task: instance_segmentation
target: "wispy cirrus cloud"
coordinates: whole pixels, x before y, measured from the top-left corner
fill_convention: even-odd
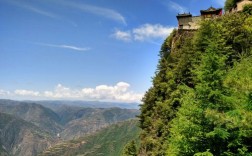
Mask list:
[[[111,36],[115,38],[116,39],[124,41],[133,41],[131,40],[140,41],[149,41],[153,42],[153,40],[158,39],[163,39],[169,35],[173,30],[176,27],[168,26],[164,26],[160,24],[145,24],[131,30],[123,31],[117,29]]]
[[[57,15],[53,13],[43,10],[40,9],[29,5],[23,5],[23,7],[35,13],[45,16],[56,19],[57,19],[61,18]]]
[[[180,13],[187,12],[188,12],[188,9],[185,7],[173,1],[169,0],[168,1],[164,1],[163,4],[170,10],[174,10]]]
[[[33,43],[35,44],[43,46],[51,47],[60,48],[73,50],[78,51],[87,51],[92,49],[88,47],[79,47],[71,45],[63,45],[65,44],[61,45],[54,44],[42,43]]]
[[[35,7],[26,3],[22,3],[18,1],[12,0],[14,1],[8,1],[8,3],[9,3],[16,6],[30,11],[34,13],[49,17],[51,18],[58,19],[60,18],[60,16],[48,11]]]
[[[5,90],[3,94],[1,94],[1,89],[0,92],[0,98],[4,97],[22,99],[49,99],[56,100],[54,99],[75,100],[93,100],[121,102],[140,102],[143,96],[143,94],[134,92],[129,89],[131,85],[125,82],[119,82],[114,85],[99,85],[92,88],[72,89],[74,88],[67,87],[61,84],[58,84],[53,90],[41,91],[28,90],[24,89],[19,89],[7,93]]]
[[[14,0],[10,1],[7,1],[7,3],[14,5],[20,8],[22,8],[29,11],[39,15],[48,17],[54,19],[64,21],[70,24],[75,27],[79,26],[75,23],[75,22],[68,19],[66,19],[60,15],[56,14],[53,12],[36,7],[27,3],[22,3],[18,1]]]
[[[96,6],[87,4],[81,4],[75,3],[68,1],[62,1],[61,5],[62,4],[63,4],[88,13],[100,16],[122,23],[126,25],[127,24],[125,18],[125,17],[115,10],[103,7]]]

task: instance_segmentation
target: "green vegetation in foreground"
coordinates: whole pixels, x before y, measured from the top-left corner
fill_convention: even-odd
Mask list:
[[[112,125],[95,133],[91,135],[67,142],[59,144],[51,148],[44,152],[41,156],[73,156],[77,155],[82,156],[120,156],[123,152],[124,146],[132,140],[135,140],[139,145],[139,141],[138,137],[140,130],[138,127],[138,120],[133,119],[133,120],[124,121],[117,124]]]
[[[252,17],[250,14],[250,8],[246,8],[244,13],[227,14],[217,19],[203,21],[199,30],[192,32],[185,31],[178,33],[176,30],[166,39],[161,48],[159,61],[156,73],[153,79],[153,86],[148,90],[143,99],[143,104],[141,105],[140,126],[142,130],[140,154],[150,156],[161,156],[165,155],[172,156],[247,156],[252,155],[252,65]]]

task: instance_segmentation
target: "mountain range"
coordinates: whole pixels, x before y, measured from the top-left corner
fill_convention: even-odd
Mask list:
[[[52,146],[69,140],[76,139],[97,133],[100,130],[111,126],[119,122],[134,118],[139,114],[139,110],[113,107],[111,108],[98,108],[75,105],[71,106],[70,104],[56,104],[53,109],[49,107],[51,102],[40,103],[29,101],[0,100],[0,155],[32,156],[40,153]]]

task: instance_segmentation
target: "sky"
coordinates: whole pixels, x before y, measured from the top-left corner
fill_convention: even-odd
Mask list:
[[[152,84],[152,78],[155,74],[156,67],[159,59],[158,55],[163,41],[177,26],[176,14],[180,13],[189,12],[195,15],[200,15],[199,10],[206,9],[212,6],[218,8],[224,6],[224,0],[0,0],[0,94],[0,98],[19,100],[91,100],[125,102],[140,102],[144,94]]]

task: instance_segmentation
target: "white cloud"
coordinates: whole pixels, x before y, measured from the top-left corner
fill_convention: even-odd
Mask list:
[[[26,96],[40,96],[40,93],[35,91],[29,90],[16,90],[13,92],[17,95]]]
[[[42,43],[34,43],[36,44],[44,46],[53,47],[67,49],[78,51],[87,51],[91,49],[92,48],[86,47],[79,47],[71,45],[58,45],[54,44]]]
[[[113,33],[115,34],[112,34],[112,38],[113,37],[119,40],[126,41],[130,41],[132,37],[130,32],[128,31],[123,32],[125,31],[123,31],[117,30]]]
[[[163,39],[167,37],[173,30],[175,27],[168,26],[164,26],[160,24],[145,24],[135,28],[134,28],[131,30],[125,31],[117,30],[111,35],[116,39],[126,41],[132,41],[130,40],[141,41],[149,41],[154,42],[151,40],[158,39]]]
[[[130,91],[130,84],[129,84],[125,82],[119,82],[113,86],[109,85],[99,85],[93,88],[72,89],[68,87],[63,86],[62,84],[58,84],[52,91],[45,91],[41,92],[30,90],[18,89],[16,90],[12,93],[8,93],[9,94],[13,97],[17,96],[19,98],[23,98],[23,99],[27,98],[31,99],[35,98],[36,99],[58,99],[79,100],[97,100],[104,101],[125,102],[140,102],[143,96],[143,94],[137,93]],[[7,95],[7,91],[4,91],[0,90],[0,95]]]
[[[134,39],[137,40],[142,41],[155,38],[164,38],[166,37],[173,31],[174,27],[169,27],[163,26],[159,24],[152,25],[150,24],[146,24],[139,27],[140,28],[133,29]]]
[[[0,89],[0,96],[7,95],[11,94],[9,93],[11,92],[7,91]]]
[[[68,1],[68,2],[65,1],[60,4],[64,4],[66,5],[80,10],[85,12],[100,16],[116,21],[122,23],[126,25],[126,23],[125,16],[124,18],[121,14],[114,10],[102,7],[95,6],[93,5],[83,4],[79,4]]]
[[[168,9],[177,11],[177,12],[181,13],[188,12],[188,9],[185,7],[181,5],[170,0],[166,3],[165,4],[168,8]]]

